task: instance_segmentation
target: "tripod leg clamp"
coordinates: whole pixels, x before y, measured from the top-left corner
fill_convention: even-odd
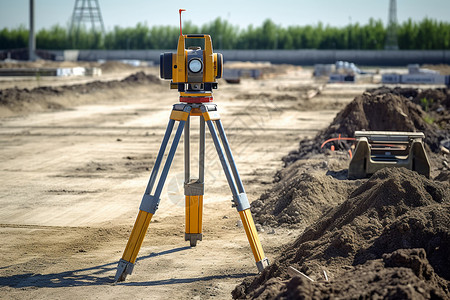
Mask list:
[[[125,280],[127,275],[131,275],[134,268],[134,264],[123,259],[120,259],[118,265],[114,281],[117,282],[123,281]]]
[[[155,213],[158,208],[158,204],[159,206],[160,199],[148,194],[144,194],[143,198],[142,199],[141,204],[139,209],[146,212],[153,214],[155,214]]]
[[[233,203],[232,207],[236,207],[238,211],[242,211],[247,209],[251,207],[250,206],[246,193],[239,193],[237,197],[233,197]]]
[[[184,186],[184,192],[185,196],[191,196],[204,195],[204,183],[200,182],[191,182],[189,183],[185,183]]]

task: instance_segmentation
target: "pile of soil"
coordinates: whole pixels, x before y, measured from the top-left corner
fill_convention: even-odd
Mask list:
[[[370,179],[347,180],[348,156],[346,150],[351,146],[342,141],[336,144],[337,152],[319,148],[323,141],[340,135],[352,137],[355,130],[422,131],[426,136],[426,148],[436,152],[440,151],[440,142],[450,136],[450,127],[438,122],[429,122],[430,118],[444,120],[448,113],[448,89],[424,90],[396,88],[392,89],[383,87],[368,91],[357,97],[337,115],[333,122],[313,139],[300,141],[300,149],[284,157],[285,167],[276,174],[272,188],[251,204],[255,221],[263,226],[286,226],[305,230],[294,243],[288,245],[277,260],[257,277],[245,281],[233,291],[233,298],[262,298],[266,299],[301,298],[367,298],[444,299],[449,297],[450,262],[447,258],[450,247],[450,173],[443,154],[429,153],[434,181],[404,168],[383,169],[374,174]],[[313,278],[314,283],[302,276],[290,278],[287,269],[291,266]],[[324,281],[324,270],[330,280]]]
[[[339,169],[343,168],[343,164],[349,164],[345,157],[339,160],[329,157],[323,157],[322,161],[313,159],[306,161],[300,160],[278,172],[277,175],[278,180],[274,184],[272,188],[261,195],[260,198],[252,202],[251,209],[255,222],[267,227],[287,226],[293,228],[303,228],[317,220],[325,211],[343,202],[354,189],[363,182],[360,180],[341,180],[339,176],[347,177],[344,173],[332,170],[336,168]]]
[[[122,62],[116,61],[107,61],[103,63],[99,65],[99,66],[104,73],[114,73],[124,71],[128,71],[134,69],[136,69],[136,67],[130,65]]]
[[[283,160],[287,166],[299,159],[323,152],[320,147],[322,143],[328,139],[338,137],[339,133],[343,137],[353,137],[356,130],[398,131],[423,132],[425,136],[425,142],[431,151],[439,152],[441,140],[450,138],[450,128],[448,121],[450,117],[449,107],[450,97],[450,89],[422,90],[408,88],[393,88],[382,87],[377,89],[369,90],[357,97],[338,114],[328,128],[319,133],[314,139],[301,141],[299,149],[288,154]],[[428,113],[417,103],[421,103],[427,107]],[[336,144],[337,149],[342,145]],[[426,98],[427,101],[421,100]]]
[[[371,178],[354,190],[344,202],[327,213],[318,221],[304,231],[295,242],[288,246],[276,260],[258,276],[248,279],[234,289],[233,298],[261,298],[268,299],[299,298],[364,298],[445,299],[449,297],[450,263],[448,256],[450,249],[450,182],[431,180],[412,171],[401,168],[385,168],[374,174]],[[311,282],[301,277],[289,278],[287,271],[290,265],[315,280]],[[330,281],[322,279],[324,269]],[[448,173],[439,178],[448,178]]]
[[[432,122],[442,129],[449,131],[449,127],[450,113],[448,112],[450,108],[450,89],[445,88],[429,89],[424,90],[411,88],[400,88],[398,87],[394,88],[382,87],[382,88],[366,90],[374,95],[378,95],[390,93],[407,98],[416,104],[418,104],[427,115],[427,120]]]
[[[42,102],[49,109],[60,109],[64,107],[50,100],[54,97],[58,97],[62,98],[71,95],[79,95],[88,94],[104,90],[121,89],[138,85],[155,84],[160,84],[161,80],[157,77],[153,75],[146,74],[143,72],[138,72],[127,77],[122,80],[102,81],[96,81],[85,84],[81,84],[53,87],[40,87],[29,90],[30,89],[24,89],[12,88],[0,90],[0,109],[2,106],[14,111],[19,111],[28,104],[33,104]]]
[[[434,99],[429,110],[436,110],[444,106],[444,111],[448,116],[448,90],[442,89],[421,91],[409,88],[391,88],[382,87],[367,92],[357,97],[339,113],[329,127],[322,131],[313,140],[304,140],[300,142],[300,149],[283,158],[286,166],[276,174],[273,186],[252,203],[251,209],[256,222],[263,226],[286,226],[296,228],[303,228],[313,223],[326,211],[342,203],[350,194],[353,190],[367,180],[347,180],[347,172],[350,159],[347,151],[351,146],[342,142],[335,144],[336,149],[346,150],[333,152],[320,148],[321,143],[329,138],[334,137],[339,133],[343,136],[353,136],[354,130],[424,131],[426,138],[426,142],[429,148],[436,151],[440,148],[439,142],[450,136],[450,128],[443,129],[434,124],[427,123],[424,119],[426,114],[416,102],[423,98]],[[445,156],[429,153],[432,171],[432,175],[436,176],[440,171],[448,169],[448,163]]]
[[[422,109],[426,111],[430,119],[442,129],[446,131],[447,133],[450,132],[450,89],[428,89],[418,94],[412,101],[417,104],[421,105]]]
[[[156,76],[149,74],[147,74],[141,71],[128,76],[119,82],[124,85],[131,84],[146,84],[150,83],[157,84],[161,84],[162,82],[160,78]]]

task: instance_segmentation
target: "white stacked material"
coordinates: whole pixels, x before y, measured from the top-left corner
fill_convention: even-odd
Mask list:
[[[409,84],[446,84],[447,78],[448,76],[437,74],[398,74],[392,73],[394,74],[382,74],[382,84],[396,84],[400,83]]]
[[[407,74],[401,76],[401,83],[412,84],[445,84],[446,80],[446,76],[438,74]]]
[[[420,68],[418,64],[412,64],[408,66],[408,74],[395,74],[397,73],[383,74],[382,77],[382,84],[396,84],[400,83],[409,84],[447,84],[449,80],[448,76],[440,75],[439,72],[433,70],[425,69]]]
[[[401,75],[396,73],[391,73],[387,74],[383,74],[382,77],[382,83],[385,84],[393,84],[400,83],[401,81]]]
[[[56,76],[85,76],[86,69],[82,67],[75,67],[73,68],[57,68],[56,71]]]

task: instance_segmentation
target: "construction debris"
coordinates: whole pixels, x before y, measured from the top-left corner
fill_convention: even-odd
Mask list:
[[[369,77],[372,81],[372,74],[365,72],[360,69],[353,63],[345,61],[336,61],[336,64],[316,64],[315,66],[313,75],[316,77],[328,77],[328,82],[331,83],[350,82],[354,82],[364,77]]]
[[[289,265],[287,273],[292,277],[297,276],[301,276],[307,279],[312,282],[314,282],[314,280],[310,277],[303,273],[291,266],[290,267]]]

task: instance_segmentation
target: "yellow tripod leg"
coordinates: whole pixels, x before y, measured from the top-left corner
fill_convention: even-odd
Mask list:
[[[119,265],[116,274],[115,281],[124,281],[127,275],[132,273],[136,259],[143,241],[151,220],[153,214],[145,211],[140,210],[139,212],[123,255],[121,260],[119,261]]]
[[[257,233],[255,225],[249,208],[238,212],[242,221],[248,240],[256,262],[257,267],[260,272],[269,265],[269,262],[265,255]]]
[[[194,195],[192,196],[185,196],[186,223],[185,238],[186,241],[190,240],[190,246],[195,247],[198,240],[202,241],[202,223],[203,201],[203,195]]]
[[[269,260],[265,257],[254,223],[250,210],[250,205],[234,161],[228,141],[219,116],[215,108],[210,109],[204,105],[201,109],[203,116],[210,130],[211,135],[226,177],[233,195],[233,205],[237,208],[247,235],[248,240],[255,258],[257,268],[261,273],[269,264]],[[217,131],[213,123],[214,122],[217,127]],[[222,145],[219,140],[219,135],[222,142]]]
[[[143,211],[139,211],[137,218],[132,231],[126,247],[122,259],[130,262],[134,264],[143,241],[150,222],[153,214]]]
[[[203,118],[200,117],[199,148],[199,158],[198,162],[199,166],[198,168],[199,172],[198,179],[191,178],[190,173],[190,117],[186,120],[184,133],[185,175],[184,191],[185,197],[185,240],[190,242],[190,247],[195,247],[198,240],[202,241],[202,220],[203,206],[204,184],[204,169],[205,147],[205,124]],[[193,115],[202,116],[198,112],[194,112]]]
[[[121,281],[125,280],[126,276],[132,273],[136,259],[152,217],[157,210],[160,200],[160,196],[171,165],[187,119],[192,106],[184,105],[180,110],[178,106],[174,105],[168,125],[154,166],[145,192],[142,199],[137,218],[122,258],[119,261],[115,278],[115,282]],[[156,188],[154,194],[151,194],[154,186],[167,144],[168,144],[175,121],[179,121],[178,127],[168,154]]]

